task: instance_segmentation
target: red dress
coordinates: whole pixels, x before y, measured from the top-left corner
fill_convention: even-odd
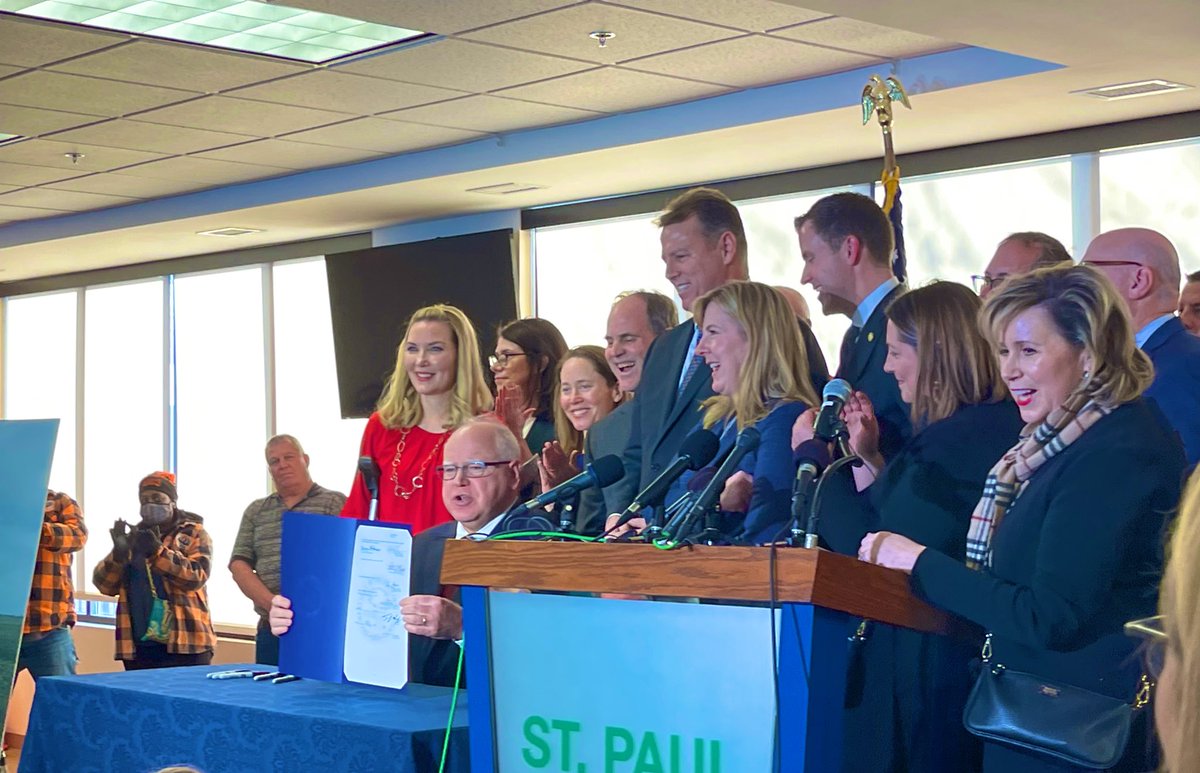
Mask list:
[[[428,528],[452,520],[443,502],[442,483],[435,469],[443,462],[444,445],[451,432],[431,433],[416,426],[409,429],[385,429],[377,412],[371,415],[365,428],[360,447],[360,456],[370,456],[380,469],[378,520],[409,525],[414,535]],[[368,516],[370,496],[359,472],[340,515],[364,519]]]

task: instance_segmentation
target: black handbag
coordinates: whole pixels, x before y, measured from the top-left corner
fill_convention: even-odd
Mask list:
[[[968,732],[982,739],[1007,745],[1086,769],[1105,770],[1119,764],[1128,743],[1135,714],[1149,704],[1152,684],[1144,673],[1141,678],[1137,695],[1132,703],[1078,687],[1048,680],[1040,676],[1007,668],[992,661],[991,637],[988,633],[983,648],[983,667],[968,698],[962,719]]]

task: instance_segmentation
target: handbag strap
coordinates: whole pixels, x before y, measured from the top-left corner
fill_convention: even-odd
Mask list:
[[[1156,685],[1154,681],[1150,679],[1147,673],[1143,671],[1140,676],[1137,690],[1131,705],[1135,711],[1145,708],[1151,703],[1153,691]],[[992,632],[987,632],[981,650],[982,665],[987,666],[991,663],[994,654],[992,646]],[[997,662],[991,669],[997,675],[1006,668]]]

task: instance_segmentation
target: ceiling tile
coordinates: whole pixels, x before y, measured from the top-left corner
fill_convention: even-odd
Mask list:
[[[760,32],[826,17],[828,13],[786,5],[769,0],[737,0],[736,4],[725,0],[607,0],[613,4],[727,26],[751,32]]]
[[[0,185],[0,193],[4,193],[12,191],[19,190],[21,186],[7,185]]]
[[[482,137],[487,135],[452,128],[436,127],[376,118],[364,118],[344,123],[289,135],[287,139],[302,142],[379,151],[383,153],[397,153],[410,150],[452,144]]]
[[[347,64],[341,70],[397,80],[471,92],[485,92],[589,69],[589,64],[533,53],[517,51],[462,40],[442,40]]]
[[[43,65],[120,43],[131,39],[126,35],[94,31],[87,31],[62,24],[38,22],[6,14],[0,26],[0,63],[30,67]]]
[[[352,17],[368,21],[441,34],[455,33],[513,19],[572,4],[579,0],[509,0],[485,2],[400,2],[395,0],[289,0],[288,6]]]
[[[136,117],[140,121],[209,130],[219,130],[259,137],[267,137],[347,119],[346,114],[308,108],[246,100],[220,96],[210,96],[184,104],[147,112]]]
[[[362,115],[366,115],[447,100],[462,96],[464,92],[388,80],[341,72],[320,70],[294,77],[232,91],[229,96],[254,100],[342,111]]]
[[[190,179],[162,180],[116,173],[102,173],[49,184],[41,187],[57,190],[97,193],[144,199],[156,198],[211,187],[212,183]]]
[[[138,41],[128,45],[94,54],[53,66],[51,70],[146,84],[207,92],[214,92],[304,71],[309,68],[303,65],[195,46],[152,41]]]
[[[388,113],[379,117],[492,133],[507,132],[527,128],[544,126],[599,117],[602,113],[552,105],[503,98],[490,95],[477,95],[451,101]]]
[[[97,116],[12,105],[0,104],[0,131],[31,137],[103,120],[103,116]]]
[[[15,163],[53,167],[74,172],[77,177],[89,172],[106,171],[163,157],[163,154],[52,140],[32,139],[0,147],[0,161]],[[82,158],[73,161],[65,155],[72,152],[84,154]]]
[[[72,177],[79,176],[83,172],[74,172],[43,166],[35,166],[17,163],[11,163],[0,160],[0,183],[20,186],[35,185],[62,180]]]
[[[521,49],[609,64],[724,39],[739,34],[732,30],[687,20],[613,6],[590,3],[570,7],[469,33],[465,37],[472,39]],[[615,32],[615,38],[602,47],[588,35],[597,29]]]
[[[0,78],[2,78],[19,72],[25,68],[14,66],[0,64]]]
[[[877,25],[846,18],[835,17],[785,29],[773,31],[771,35],[857,52],[884,59],[891,59],[957,48],[959,44],[894,28]]]
[[[189,156],[182,156],[145,164],[123,170],[123,174],[134,176],[177,181],[178,180],[200,181],[214,183],[233,183],[291,174],[292,170],[254,164],[241,164],[232,162]]]
[[[759,35],[754,35],[640,60],[624,65],[630,68],[667,75],[696,78],[744,88],[800,79],[865,65],[879,60],[852,53],[831,50]]]
[[[82,142],[105,147],[122,148],[174,155],[206,150],[247,141],[248,136],[244,135],[165,125],[125,119],[117,119],[87,127],[62,132],[51,136],[54,141]]]
[[[246,163],[262,163],[297,170],[310,169],[359,161],[379,156],[379,152],[354,148],[346,148],[274,139],[253,142],[198,154],[199,157]]]
[[[710,96],[727,91],[725,87],[611,67],[599,69],[503,91],[498,95],[575,108],[614,112],[633,110]]]
[[[0,220],[10,221],[29,220],[33,219],[57,216],[65,213],[65,211],[23,207],[15,206],[8,206],[3,203],[4,197],[0,195]]]
[[[116,116],[139,111],[195,97],[193,92],[124,83],[69,74],[44,71],[32,71],[0,81],[0,103],[4,103],[107,116]]]
[[[27,188],[18,192],[0,196],[0,203],[11,205],[70,211],[82,211],[117,206],[136,202],[136,199],[109,195],[48,189],[40,188]]]

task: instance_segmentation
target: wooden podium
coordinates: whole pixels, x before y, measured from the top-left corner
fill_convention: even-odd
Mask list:
[[[773,770],[833,773],[840,769],[842,712],[851,633],[862,617],[927,632],[950,633],[951,618],[912,596],[906,575],[823,550],[781,548],[747,547],[697,547],[666,551],[643,544],[496,541],[446,543],[441,582],[462,587],[472,766],[474,771],[547,770],[617,773],[696,773]],[[596,597],[599,593],[653,596],[653,601]]]

